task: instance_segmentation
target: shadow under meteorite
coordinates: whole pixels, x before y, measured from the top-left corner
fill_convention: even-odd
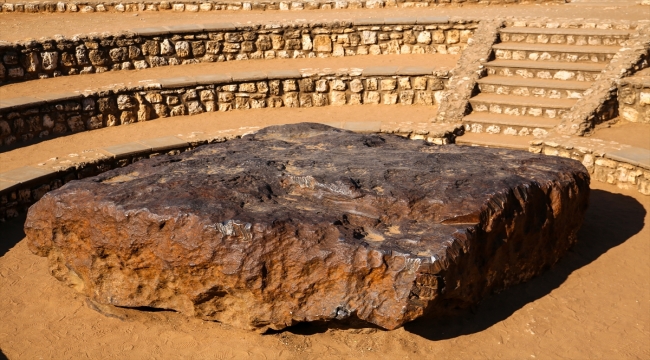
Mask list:
[[[590,205],[587,211],[583,225],[578,235],[578,242],[558,263],[542,275],[527,282],[505,290],[489,297],[472,309],[459,312],[458,316],[441,319],[419,319],[405,325],[407,331],[431,340],[447,339],[479,332],[507,318],[527,304],[541,298],[560,286],[571,273],[591,263],[610,249],[619,245],[643,229],[646,210],[638,201],[628,196],[592,189],[590,196]]]
[[[19,217],[8,219],[7,221],[0,223],[0,257],[3,256],[20,241],[25,238],[24,228],[24,224],[26,219],[26,213],[20,213]],[[0,360],[2,359],[0,356]]]

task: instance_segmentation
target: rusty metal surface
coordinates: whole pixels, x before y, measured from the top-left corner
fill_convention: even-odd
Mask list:
[[[271,127],[237,140],[201,147],[177,156],[160,156],[69,184],[47,194],[30,209],[25,229],[32,252],[50,258],[52,274],[99,303],[130,307],[144,306],[177,310],[185,314],[253,330],[280,329],[302,321],[363,321],[392,330],[422,315],[437,316],[452,307],[472,305],[491,292],[531,278],[555,263],[574,241],[587,206],[590,176],[578,161],[516,151],[454,146],[437,146],[389,135],[361,135],[313,123]]]

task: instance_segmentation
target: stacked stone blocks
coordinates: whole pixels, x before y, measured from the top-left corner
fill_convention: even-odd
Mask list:
[[[618,102],[619,106],[618,111],[621,118],[631,122],[636,122],[650,124],[650,76],[633,76],[622,80],[619,85],[618,90]]]
[[[529,152],[540,153],[551,156],[559,156],[580,161],[587,169],[594,180],[617,186],[624,189],[636,190],[645,195],[650,195],[650,150],[623,146],[618,149],[607,149],[604,143],[596,139],[592,140],[584,139],[588,144],[577,145],[565,139],[532,140]]]
[[[360,55],[441,53],[459,54],[465,47],[478,23],[461,21],[448,24],[448,18],[432,18],[392,19],[401,25],[389,24],[391,19],[365,19],[324,23],[296,24],[237,25],[229,23],[177,26],[137,29],[133,32],[118,34],[93,34],[68,38],[62,37],[11,44],[0,44],[0,84],[24,81],[32,79],[120,70],[142,69],[160,66],[253,59],[336,57]]]
[[[447,71],[435,72],[429,68],[414,68],[381,67],[344,71],[324,72],[278,71],[208,75],[157,80],[131,88],[119,88],[81,94],[76,93],[17,99],[9,103],[0,103],[0,140],[5,147],[13,145],[17,141],[27,141],[37,138],[41,139],[71,133],[173,116],[195,115],[206,112],[246,109],[285,107],[313,107],[370,104],[433,105],[440,102],[440,93],[445,89],[448,75]]]

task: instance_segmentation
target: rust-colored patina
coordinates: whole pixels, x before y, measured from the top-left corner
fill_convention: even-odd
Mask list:
[[[29,210],[25,229],[32,252],[50,259],[52,274],[98,303],[129,307],[150,307],[172,309],[185,314],[253,330],[280,329],[302,321],[364,321],[392,330],[420,316],[444,314],[447,309],[475,304],[489,293],[532,278],[556,262],[574,242],[588,204],[589,174],[578,161],[507,150],[433,145],[389,135],[363,135],[316,124],[302,124],[271,127],[237,140],[201,147],[177,156],[160,156],[66,185],[47,194]]]

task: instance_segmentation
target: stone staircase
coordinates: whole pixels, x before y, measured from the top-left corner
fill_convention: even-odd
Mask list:
[[[484,64],[487,75],[477,81],[479,93],[468,100],[473,111],[462,119],[468,133],[481,134],[479,133],[523,136],[522,142],[530,140],[530,136],[543,137],[560,123],[562,115],[570,109],[583,96],[621,47],[632,31],[614,29],[507,27],[500,30],[500,42],[493,46],[494,59]]]

